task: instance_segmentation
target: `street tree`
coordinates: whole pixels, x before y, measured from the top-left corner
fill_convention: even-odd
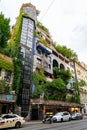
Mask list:
[[[2,48],[3,49],[7,47],[7,44],[10,37],[10,19],[9,18],[5,18],[4,15],[4,13],[3,15],[1,11],[0,16],[0,48]],[[1,50],[2,49],[0,49],[0,50]]]

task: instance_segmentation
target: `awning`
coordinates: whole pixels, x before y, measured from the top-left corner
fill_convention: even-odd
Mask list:
[[[52,53],[52,50],[48,48],[41,44],[38,44],[36,48],[42,50],[42,52],[48,54],[48,55]]]
[[[50,100],[36,99],[31,99],[31,104],[40,104],[47,105],[51,105],[56,106],[54,105],[58,106],[56,105],[60,106],[65,107],[63,106],[68,107],[76,107],[83,108],[85,106],[83,104],[73,103],[66,102],[60,101]]]

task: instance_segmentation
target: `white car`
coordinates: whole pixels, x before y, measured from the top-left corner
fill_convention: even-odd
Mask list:
[[[57,122],[70,121],[71,120],[71,116],[69,112],[59,112],[55,114],[52,118],[52,122]]]
[[[18,116],[20,115],[12,114],[5,114],[1,116],[0,117],[0,129],[5,128],[11,128],[12,127],[19,128],[23,125],[25,124],[25,120],[24,117]]]

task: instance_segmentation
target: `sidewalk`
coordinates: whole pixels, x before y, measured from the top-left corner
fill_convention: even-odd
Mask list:
[[[26,121],[26,124],[41,124],[43,122],[40,120],[33,120],[35,121],[32,120],[30,121]]]

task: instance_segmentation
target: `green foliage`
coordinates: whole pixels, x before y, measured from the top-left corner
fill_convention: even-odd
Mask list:
[[[52,45],[56,48],[57,43],[55,42],[53,42]]]
[[[63,70],[65,69],[60,70],[60,69],[56,67],[55,66],[53,70],[54,78],[61,78],[65,83],[67,86],[68,81],[71,79],[72,75],[70,71],[71,70]]]
[[[34,81],[34,85],[35,83],[36,90],[32,95],[33,98],[39,98],[41,94],[45,93],[44,94],[44,98],[47,100],[51,100],[49,99],[54,100],[58,100],[65,101],[66,99],[67,91],[66,87],[67,83],[71,76],[71,74],[69,70],[63,71],[65,70],[59,70],[59,69],[55,67],[55,71],[54,74],[55,72],[54,76],[55,78],[52,82],[48,82],[46,81],[43,69],[41,69],[40,73],[38,73],[34,72],[34,77],[33,75]]]
[[[13,28],[13,32],[10,40],[9,47],[8,46],[9,52],[11,57],[18,57],[20,46],[19,42],[20,43],[21,30],[22,26],[22,15],[23,17],[22,12],[20,12],[20,15],[19,15],[17,23],[15,28]]]
[[[0,58],[0,68],[5,69],[3,70],[7,70],[13,72],[14,70],[14,68],[13,63],[12,63],[8,61],[7,61],[1,57]]]
[[[52,83],[52,84],[56,90],[57,90],[61,92],[65,92],[66,90],[66,85],[64,81],[60,78],[56,79],[54,79]]]
[[[68,90],[67,91],[66,86],[68,82],[71,78],[72,76],[70,71],[68,70],[62,70],[64,69],[61,70],[56,67],[54,69],[54,76],[55,78],[53,82],[54,82],[56,83],[52,84],[53,88],[55,86],[56,88],[57,86],[59,90],[57,90],[61,93],[58,95],[58,99],[60,100],[64,100],[62,101],[66,100],[64,101],[75,102],[80,103],[80,97],[79,92],[78,83],[73,83],[72,91],[73,93],[72,94],[68,99],[68,101],[66,98]],[[59,77],[61,80],[55,82],[56,79],[57,81]],[[65,83],[65,87],[64,85]]]
[[[0,83],[0,94],[5,93],[9,93],[11,89],[9,84],[7,83],[3,80],[1,80]]]
[[[34,35],[36,37],[42,37],[42,35],[41,31],[35,30]]]
[[[0,15],[0,50],[3,50],[1,48],[5,48],[7,46],[7,42],[10,37],[10,27],[9,22],[10,24],[10,19],[5,18],[3,14],[2,13],[1,11]]]
[[[72,96],[68,99],[71,103],[72,102],[80,103],[80,95],[79,91],[80,89],[78,85],[79,85],[78,82],[74,82],[72,88]]]
[[[48,32],[48,29],[44,26],[41,24],[43,23],[37,22],[37,26],[41,28],[43,30],[47,32]]]
[[[73,95],[69,97],[67,101],[69,102],[76,103],[80,103],[80,96],[78,95]]]
[[[83,87],[83,86],[87,85],[86,84],[84,80],[80,80],[78,84],[78,85]]]
[[[50,99],[52,100],[56,100],[65,101],[66,99],[66,86],[64,82],[61,78],[56,78],[58,79],[55,79],[51,82],[46,82],[45,87],[44,85],[45,95],[44,93],[45,99],[49,99],[48,100]]]
[[[86,84],[84,80],[82,80],[78,82],[74,82],[73,84],[73,88],[72,86],[73,93],[71,97],[70,96],[69,101],[73,102],[80,103],[80,92],[81,88],[85,86]]]
[[[13,63],[14,61],[14,73],[13,86],[13,90],[15,90],[15,92],[18,96],[19,93],[20,85],[21,76],[22,70],[22,63],[20,59],[14,58]]]
[[[44,44],[46,46],[48,46],[48,44],[46,40],[44,39],[39,39],[38,42],[40,42]]]
[[[35,98],[39,98],[41,94],[42,94],[44,90],[43,89],[44,84],[46,81],[44,74],[44,72],[42,68],[40,68],[40,72],[38,73],[34,72],[33,75],[34,83],[36,88],[34,93],[32,93],[32,97]]]
[[[77,55],[73,50],[69,49],[65,46],[63,46],[57,45],[56,48],[57,51],[71,60],[74,59],[72,60],[78,61],[78,56]]]

